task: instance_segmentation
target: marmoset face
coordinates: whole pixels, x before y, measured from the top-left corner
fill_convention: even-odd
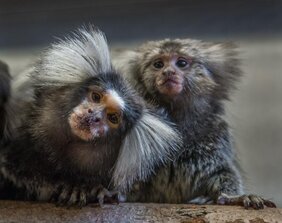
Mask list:
[[[176,54],[168,55],[170,54],[165,54],[161,55],[157,55],[157,57],[153,59],[150,68],[154,73],[155,77],[155,83],[156,87],[160,93],[168,96],[172,96],[177,95],[181,93],[183,89],[185,72],[187,70],[191,63],[190,59]]]
[[[156,92],[167,98],[172,99],[179,96],[201,96],[211,94],[216,85],[211,73],[201,61],[200,59],[196,57],[197,53],[195,53],[196,49],[192,49],[188,46],[179,44],[179,42],[169,41],[155,47],[153,47],[150,51],[143,52],[143,62],[141,65],[141,78],[145,86],[149,92]]]
[[[95,85],[90,85],[87,90],[86,96],[82,99],[81,103],[74,108],[68,119],[71,130],[73,134],[74,134],[84,141],[88,141],[107,136],[111,132],[115,131],[121,127],[123,120],[123,111],[125,104],[123,100],[115,90],[111,89],[103,89],[102,87]]]

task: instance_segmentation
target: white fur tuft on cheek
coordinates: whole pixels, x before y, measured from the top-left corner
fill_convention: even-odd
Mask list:
[[[129,191],[134,182],[147,180],[149,176],[154,173],[157,166],[165,163],[173,158],[175,153],[179,150],[182,140],[179,135],[178,131],[173,128],[171,123],[164,120],[159,116],[147,110],[145,110],[141,118],[130,132],[126,136],[124,140],[114,169],[113,178],[114,185],[121,191]]]

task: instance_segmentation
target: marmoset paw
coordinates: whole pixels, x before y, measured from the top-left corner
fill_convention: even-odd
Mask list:
[[[119,192],[117,191],[110,191],[103,187],[98,190],[97,198],[100,205],[102,207],[104,203],[117,203],[118,205],[119,201]]]
[[[66,186],[62,186],[58,187],[56,192],[52,195],[51,200],[51,202],[55,202],[57,206],[65,206],[69,208],[70,207],[78,207],[80,208],[86,205],[87,203],[87,195],[86,190],[82,189],[82,188]]]
[[[251,208],[258,209],[262,209],[266,206],[267,207],[276,208],[276,207],[275,203],[269,200],[267,200],[257,195],[252,195],[254,194],[248,195],[242,195],[234,196],[230,196],[226,194],[222,194],[218,197],[217,202],[217,204],[224,205],[238,205],[243,206],[247,209]]]

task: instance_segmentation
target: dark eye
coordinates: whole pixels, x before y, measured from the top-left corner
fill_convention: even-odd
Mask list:
[[[153,65],[155,68],[160,69],[163,67],[164,67],[164,63],[161,61],[156,61]]]
[[[118,124],[119,122],[119,116],[116,114],[108,114],[107,116],[109,121],[113,123],[114,124]]]
[[[93,92],[92,95],[92,100],[96,103],[100,103],[101,97],[101,95],[95,92]]]
[[[185,60],[180,58],[181,59],[178,59],[176,63],[177,67],[183,68],[187,66],[188,64],[189,63]]]

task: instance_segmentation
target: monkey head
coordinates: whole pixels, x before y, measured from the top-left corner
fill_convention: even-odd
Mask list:
[[[72,110],[68,118],[69,125],[73,134],[85,141],[89,141],[105,137],[118,132],[124,131],[125,127],[129,126],[133,123],[133,119],[137,119],[137,111],[132,111],[132,109],[142,109],[141,105],[135,102],[135,96],[132,98],[127,97],[124,85],[121,81],[117,83],[117,79],[122,78],[117,74],[105,74],[95,78],[92,78],[82,85],[82,89],[79,90],[84,93],[80,97],[80,102]],[[103,75],[107,80],[111,76],[116,78],[115,83],[119,86],[114,86],[112,80],[104,81],[100,80]],[[126,104],[131,100],[131,106],[134,102],[136,106],[127,107]],[[130,121],[128,116],[134,116]]]
[[[146,43],[141,46],[136,50],[132,61],[129,62],[130,65],[135,64],[134,71],[137,80],[144,86],[138,87],[155,100],[160,100],[168,102],[174,101],[178,99],[182,100],[193,100],[198,97],[224,99],[228,98],[228,91],[234,87],[234,83],[240,76],[240,70],[238,67],[238,61],[234,45],[225,43],[211,43],[188,39],[176,39],[174,40],[167,39],[160,41],[154,41]]]
[[[160,54],[155,56],[157,57],[153,59],[149,69],[154,73],[155,77],[155,85],[159,93],[165,95],[169,97],[173,97],[179,94],[183,91],[184,85],[185,72],[190,64],[190,59],[185,57],[181,55],[173,54]],[[148,71],[144,73],[147,74]]]

